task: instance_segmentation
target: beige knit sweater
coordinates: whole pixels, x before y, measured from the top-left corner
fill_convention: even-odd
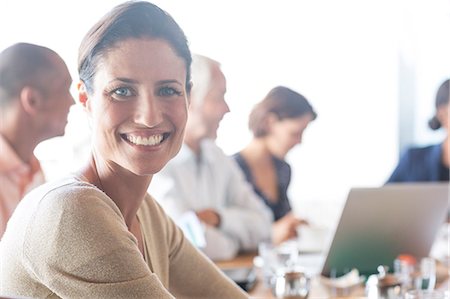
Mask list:
[[[9,222],[0,245],[0,295],[39,298],[202,298],[217,298],[230,299],[247,298],[246,294],[227,278],[201,253],[186,240],[180,230],[163,211],[153,198],[147,196],[138,212],[138,217],[143,233],[145,255],[142,257],[135,238],[128,230],[119,209],[108,196],[95,187],[75,178],[70,178],[60,181],[46,184],[32,192],[20,203]]]

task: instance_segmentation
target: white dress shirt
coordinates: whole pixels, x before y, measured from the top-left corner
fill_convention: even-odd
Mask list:
[[[230,157],[226,156],[222,150],[211,140],[204,140],[201,144],[201,154],[199,158],[185,143],[181,148],[180,153],[173,159],[158,173],[153,176],[149,191],[175,221],[183,217],[183,214],[189,211],[196,211],[204,209],[213,209],[219,213],[221,221],[218,228],[206,225],[205,230],[206,245],[202,250],[213,260],[231,259],[241,250],[256,250],[259,242],[270,240],[272,218],[272,214],[254,192],[245,179],[240,169]]]

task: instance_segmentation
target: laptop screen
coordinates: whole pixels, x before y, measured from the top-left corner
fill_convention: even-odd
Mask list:
[[[410,254],[418,258],[429,255],[430,250],[437,232],[446,219],[449,205],[449,183],[403,183],[401,184],[391,184],[376,188],[354,188],[350,190],[349,194],[323,266],[322,274],[326,276],[338,277],[348,272],[354,268],[358,269],[361,274],[368,275],[376,273],[378,265],[386,265],[392,270],[393,261],[400,254]]]

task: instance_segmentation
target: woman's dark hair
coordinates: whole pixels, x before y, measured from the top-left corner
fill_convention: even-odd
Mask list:
[[[449,101],[449,99],[450,79],[446,79],[440,86],[437,91],[435,103],[436,109],[444,105],[448,105]],[[437,117],[437,115],[435,115],[429,120],[428,124],[431,129],[434,130],[441,128],[441,123]]]
[[[80,78],[84,83],[88,93],[92,93],[93,84],[92,80],[95,74],[99,60],[106,52],[110,50],[119,42],[131,38],[137,38],[148,37],[161,39],[168,42],[173,48],[177,55],[185,61],[186,65],[186,88],[188,93],[190,90],[190,67],[192,59],[188,44],[187,39],[183,31],[170,15],[155,5],[145,1],[127,1],[115,7],[95,24],[88,32],[83,39],[79,48],[78,65],[78,70]]]
[[[249,128],[253,133],[254,137],[262,137],[268,134],[268,124],[267,120],[269,115],[273,114],[277,116],[280,121],[287,118],[295,118],[300,117],[306,114],[310,114],[313,116],[313,120],[318,116],[305,97],[298,93],[286,87],[278,86],[269,91],[269,92],[262,101],[255,106],[251,112],[249,118]]]

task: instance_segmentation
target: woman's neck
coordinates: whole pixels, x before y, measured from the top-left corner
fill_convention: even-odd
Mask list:
[[[286,149],[281,146],[280,147],[279,141],[269,135],[265,137],[265,141],[269,150],[272,154],[274,156],[278,158],[279,159],[284,160],[287,153]]]
[[[81,172],[88,182],[96,186],[112,199],[118,207],[124,218],[128,228],[131,228],[136,218],[136,214],[141,204],[145,197],[151,180],[151,176],[138,176],[115,164],[113,165],[101,159],[97,159],[94,154],[91,158],[87,167]]]
[[[259,160],[262,158],[270,159],[272,155],[271,151],[266,142],[265,139],[261,138],[255,138],[250,141],[250,142],[242,151],[241,153],[249,158],[254,158]]]
[[[450,168],[450,137],[448,134],[447,136],[443,143],[442,148],[442,160],[445,167]]]

